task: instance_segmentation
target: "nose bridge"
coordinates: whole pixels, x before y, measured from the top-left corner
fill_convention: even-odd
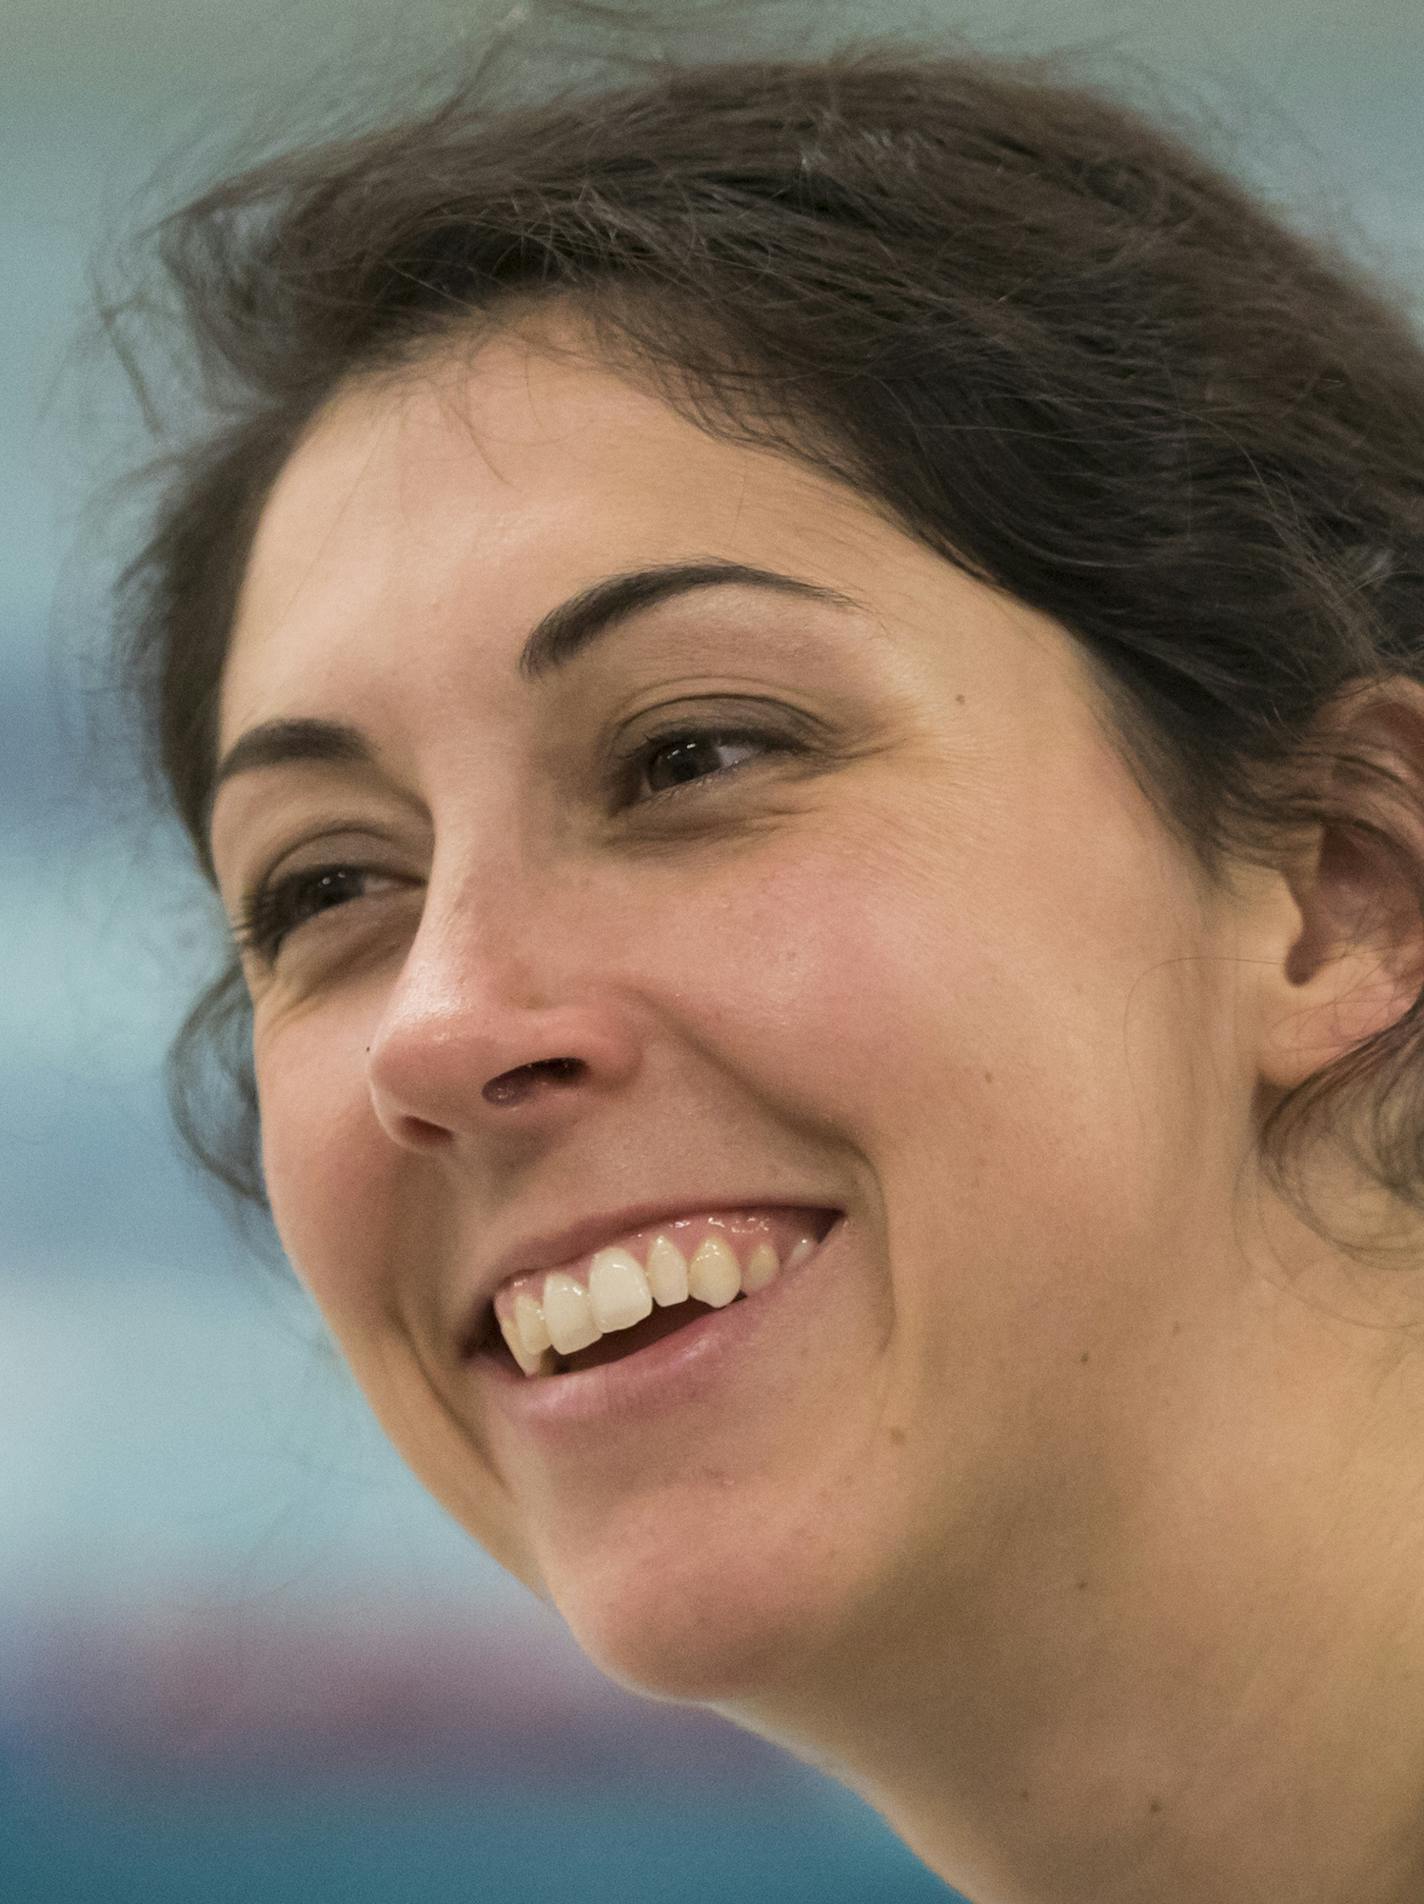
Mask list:
[[[384,1005],[368,1054],[370,1086],[377,1114],[390,1132],[402,1139],[452,1133],[489,1120],[508,1122],[511,1111],[568,1095],[567,1086],[625,1075],[636,1057],[626,1014],[594,966],[597,940],[577,925],[584,908],[580,881],[545,852],[531,852],[515,837],[507,837],[497,852],[466,853],[433,867],[420,923]]]

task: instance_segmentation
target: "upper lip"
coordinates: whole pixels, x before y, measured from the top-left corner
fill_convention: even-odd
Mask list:
[[[490,1325],[492,1300],[497,1290],[509,1277],[558,1267],[634,1231],[679,1218],[721,1211],[764,1209],[805,1209],[838,1216],[838,1207],[812,1200],[791,1199],[782,1194],[760,1198],[753,1195],[733,1199],[715,1195],[637,1204],[583,1217],[562,1227],[522,1236],[485,1264],[474,1300],[468,1312],[462,1345],[467,1353],[477,1347]]]

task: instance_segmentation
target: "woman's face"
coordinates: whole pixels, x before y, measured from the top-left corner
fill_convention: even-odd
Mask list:
[[[1256,1078],[1234,1017],[1235,928],[1165,835],[1109,741],[1088,667],[1062,628],[964,576],[851,494],[784,457],[716,441],[611,371],[511,332],[399,382],[343,395],[299,445],[263,513],[221,693],[221,749],[268,722],[338,723],[347,738],[279,731],[220,786],[212,832],[223,898],[234,915],[257,882],[307,873],[278,945],[247,951],[267,1182],[281,1237],[376,1413],[414,1472],[480,1542],[563,1615],[591,1658],[630,1686],[710,1702],[865,1662],[921,1605],[988,1605],[1009,1580],[1081,1572],[1149,1518],[1160,1473],[1191,1459],[1192,1395],[1241,1326],[1231,1199]],[[609,1241],[635,1217],[776,1206],[842,1216],[797,1276],[703,1318],[701,1360],[640,1390],[626,1365],[526,1379],[467,1341],[502,1267],[539,1267],[541,1240]],[[519,655],[540,620],[612,576],[703,564],[703,585],[669,591],[532,672]],[[705,582],[706,564],[742,564],[822,591]],[[538,1414],[527,1396],[581,1383],[579,1420]],[[1184,1325],[1195,1355],[1170,1357]]]

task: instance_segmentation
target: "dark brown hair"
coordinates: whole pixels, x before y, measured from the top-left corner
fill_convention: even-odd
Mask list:
[[[123,667],[170,798],[204,867],[217,694],[235,598],[260,505],[301,430],[341,385],[406,364],[534,299],[564,299],[590,323],[601,350],[715,435],[778,448],[853,486],[946,560],[1056,619],[1085,650],[1106,688],[1122,752],[1159,815],[1212,881],[1233,857],[1266,865],[1313,824],[1349,827],[1396,857],[1424,910],[1424,870],[1404,846],[1400,777],[1319,735],[1316,717],[1347,684],[1424,675],[1424,351],[1394,291],[1326,240],[1296,232],[1180,137],[1097,87],[1068,83],[1050,59],[879,48],[819,60],[691,65],[493,110],[472,81],[394,124],[281,153],[214,185],[157,227],[162,260],[204,377],[206,424],[167,464],[152,527],[119,588]],[[1278,1186],[1289,1132],[1329,1119],[1342,1142],[1359,1109],[1370,1114],[1359,1165],[1407,1207],[1424,1210],[1424,1083],[1419,1000],[1396,1023],[1324,1067],[1274,1107],[1259,1135]],[[241,1195],[262,1202],[247,998],[234,962],[197,1002],[169,1058],[178,1125],[201,1162]]]

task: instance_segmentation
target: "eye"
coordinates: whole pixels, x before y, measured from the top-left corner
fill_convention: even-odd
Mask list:
[[[806,744],[783,732],[757,726],[693,725],[684,722],[647,737],[616,758],[613,770],[618,804],[644,807],[689,794],[699,782],[724,778],[760,757],[806,753]],[[369,866],[345,862],[323,862],[278,877],[260,880],[239,904],[231,932],[240,949],[271,969],[288,938],[320,914],[412,882]],[[718,760],[727,751],[741,751],[741,759]]]
[[[364,867],[344,864],[319,864],[258,885],[244,900],[232,931],[238,946],[254,954],[265,965],[272,966],[287,936],[316,915],[367,895],[372,882],[394,883],[391,878]]]
[[[796,751],[796,745],[787,736],[760,728],[715,726],[690,726],[685,724],[646,738],[619,759],[624,796],[631,805],[646,805],[675,796],[697,781],[724,777],[746,763],[745,759],[719,765],[716,756],[721,749],[747,749],[751,757]],[[645,780],[651,791],[640,791]],[[661,779],[669,784],[654,784]]]

